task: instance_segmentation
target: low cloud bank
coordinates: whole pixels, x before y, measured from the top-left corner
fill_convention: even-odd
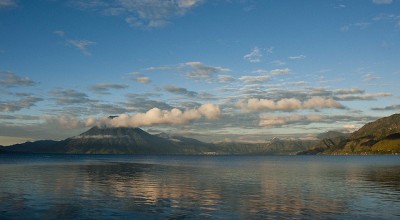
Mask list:
[[[304,109],[309,109],[332,108],[336,108],[341,109],[345,107],[339,103],[331,98],[316,97],[312,97],[312,98],[302,101],[298,99],[294,98],[287,98],[276,101],[267,99],[258,99],[254,98],[246,100],[241,101],[237,103],[237,107],[243,110],[250,111],[270,110],[277,111],[292,111]]]
[[[144,113],[138,113],[133,115],[123,114],[113,118],[104,117],[100,118],[88,118],[85,122],[85,126],[98,126],[121,127],[138,127],[142,126],[163,125],[178,125],[187,124],[200,119],[205,118],[209,120],[214,120],[219,118],[220,114],[220,110],[218,105],[212,104],[203,104],[198,108],[190,109],[183,111],[179,109],[175,108],[168,110],[162,110],[158,108],[153,108],[148,111]]]

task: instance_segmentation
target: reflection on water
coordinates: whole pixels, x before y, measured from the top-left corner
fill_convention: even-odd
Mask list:
[[[393,156],[355,157],[327,157],[219,156],[148,157],[144,156],[80,156],[62,155],[54,156],[32,155],[0,155],[0,219],[27,218],[31,219],[56,218],[101,218],[105,219],[120,218],[216,218],[230,219],[301,218],[400,218],[400,158]]]

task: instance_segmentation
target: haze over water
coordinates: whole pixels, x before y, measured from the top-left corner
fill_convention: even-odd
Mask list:
[[[313,157],[303,156],[163,156],[101,155],[0,155],[0,219],[27,218],[31,219],[56,218],[106,219],[121,218],[170,218],[193,219],[202,218],[223,219],[310,218],[327,219],[331,218],[388,219],[400,218],[400,159],[395,156],[326,156]]]

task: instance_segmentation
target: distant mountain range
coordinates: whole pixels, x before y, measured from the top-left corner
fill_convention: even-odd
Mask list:
[[[196,139],[163,133],[155,135],[150,134],[139,128],[130,128],[122,127],[118,128],[98,127],[94,127],[79,135],[60,141],[44,140],[19,144],[1,148],[0,152],[19,153],[56,153],[79,154],[212,154],[291,154],[295,154],[300,151],[304,151],[315,145],[316,141],[288,140],[281,140],[276,138],[265,143],[238,143],[224,142],[215,144],[202,142]]]
[[[45,140],[30,142],[4,147],[0,147],[0,153],[56,153],[79,154],[196,154],[254,154],[259,155],[263,154],[272,155],[312,154],[391,154],[400,153],[400,114],[396,114],[367,124],[357,131],[351,134],[347,134],[335,131],[331,131],[324,133],[318,135],[318,140],[312,140],[290,139],[286,140],[275,138],[264,143],[245,143],[233,142],[207,143],[191,138],[163,133],[155,135],[150,134],[139,128],[133,128],[121,127],[117,128],[101,127],[94,127],[81,134],[61,141]]]
[[[400,114],[395,114],[390,116],[379,119],[373,122],[368,123],[358,130],[349,135],[337,135],[324,138],[314,147],[312,149],[301,152],[299,154],[400,154]]]

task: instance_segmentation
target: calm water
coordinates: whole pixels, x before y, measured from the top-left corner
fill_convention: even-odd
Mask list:
[[[284,218],[361,219],[400,219],[400,156],[203,156],[167,156],[163,157],[147,156],[43,155],[0,155],[0,219],[49,219],[60,218],[103,219],[123,218],[164,219],[196,219],[201,218],[224,219],[280,219]]]

